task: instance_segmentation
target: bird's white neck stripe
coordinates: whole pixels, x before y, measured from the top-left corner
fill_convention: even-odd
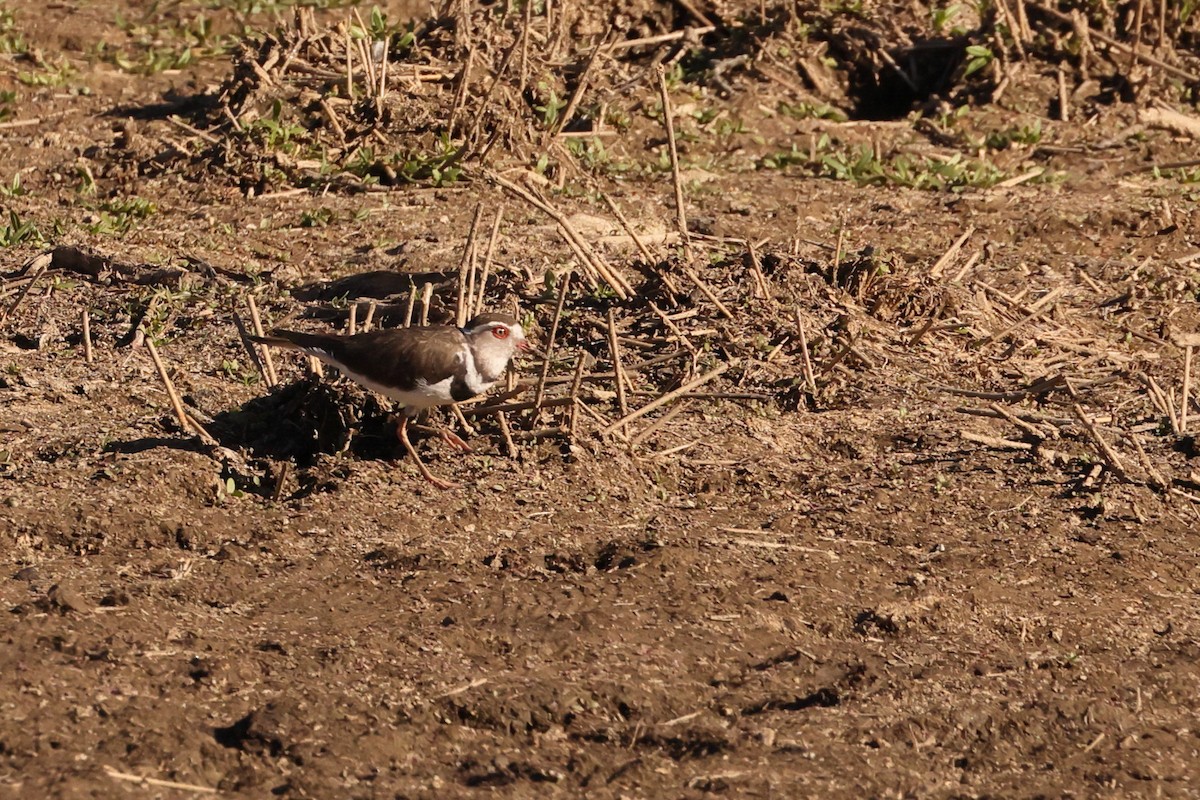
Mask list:
[[[465,366],[465,382],[468,389],[474,394],[481,394],[491,387],[493,382],[488,382],[484,380],[479,371],[476,361],[476,356],[469,344],[463,344],[463,358]]]

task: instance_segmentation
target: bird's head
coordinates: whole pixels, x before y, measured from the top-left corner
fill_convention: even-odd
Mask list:
[[[520,323],[511,315],[495,313],[486,313],[474,317],[463,327],[463,331],[470,342],[481,372],[493,376],[498,376],[503,373],[512,357],[518,352],[529,352],[533,349]]]

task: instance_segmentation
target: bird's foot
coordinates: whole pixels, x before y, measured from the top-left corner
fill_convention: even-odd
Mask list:
[[[441,431],[441,436],[448,444],[465,453],[474,453],[473,448],[464,440],[452,431],[444,427]]]
[[[449,429],[444,427],[433,427],[422,425],[414,426],[423,432],[437,435],[441,438],[448,444],[458,450],[465,453],[474,453],[473,449],[466,441]]]
[[[439,489],[446,490],[461,488],[461,484],[449,481],[438,477],[433,474],[419,462],[417,462],[423,477],[430,483]]]

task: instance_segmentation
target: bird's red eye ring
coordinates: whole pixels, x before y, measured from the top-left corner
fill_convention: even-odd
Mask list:
[[[497,326],[492,329],[493,336],[502,340],[508,338],[510,332],[508,328],[503,326]]]

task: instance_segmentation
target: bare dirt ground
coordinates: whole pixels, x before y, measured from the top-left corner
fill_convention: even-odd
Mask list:
[[[0,603],[0,797],[608,797],[1193,797],[1200,787],[1200,480],[1186,343],[1200,331],[1194,114],[1196,21],[1174,3],[1160,43],[1157,4],[1089,3],[1086,25],[1069,25],[1033,4],[933,7],[920,3],[475,5],[295,9],[283,2],[57,2],[37,11],[0,1],[0,272]],[[253,296],[265,322],[325,330],[402,322],[429,283],[431,320],[454,315],[461,265],[474,262],[485,308],[520,309],[547,347],[559,297],[565,297],[540,408],[467,412],[477,453],[461,458],[433,437],[418,444],[434,471],[465,484],[445,493],[422,482],[394,440],[386,407],[357,388],[277,354],[272,387],[237,334]],[[183,430],[147,350],[154,342],[191,418]],[[673,168],[656,65],[662,64],[680,163]],[[613,424],[667,392],[717,374],[626,425]],[[614,381],[610,311],[626,383]],[[675,177],[685,199],[687,240],[676,216]],[[522,383],[537,384],[541,360],[517,368]],[[606,200],[630,220],[642,253]]]

